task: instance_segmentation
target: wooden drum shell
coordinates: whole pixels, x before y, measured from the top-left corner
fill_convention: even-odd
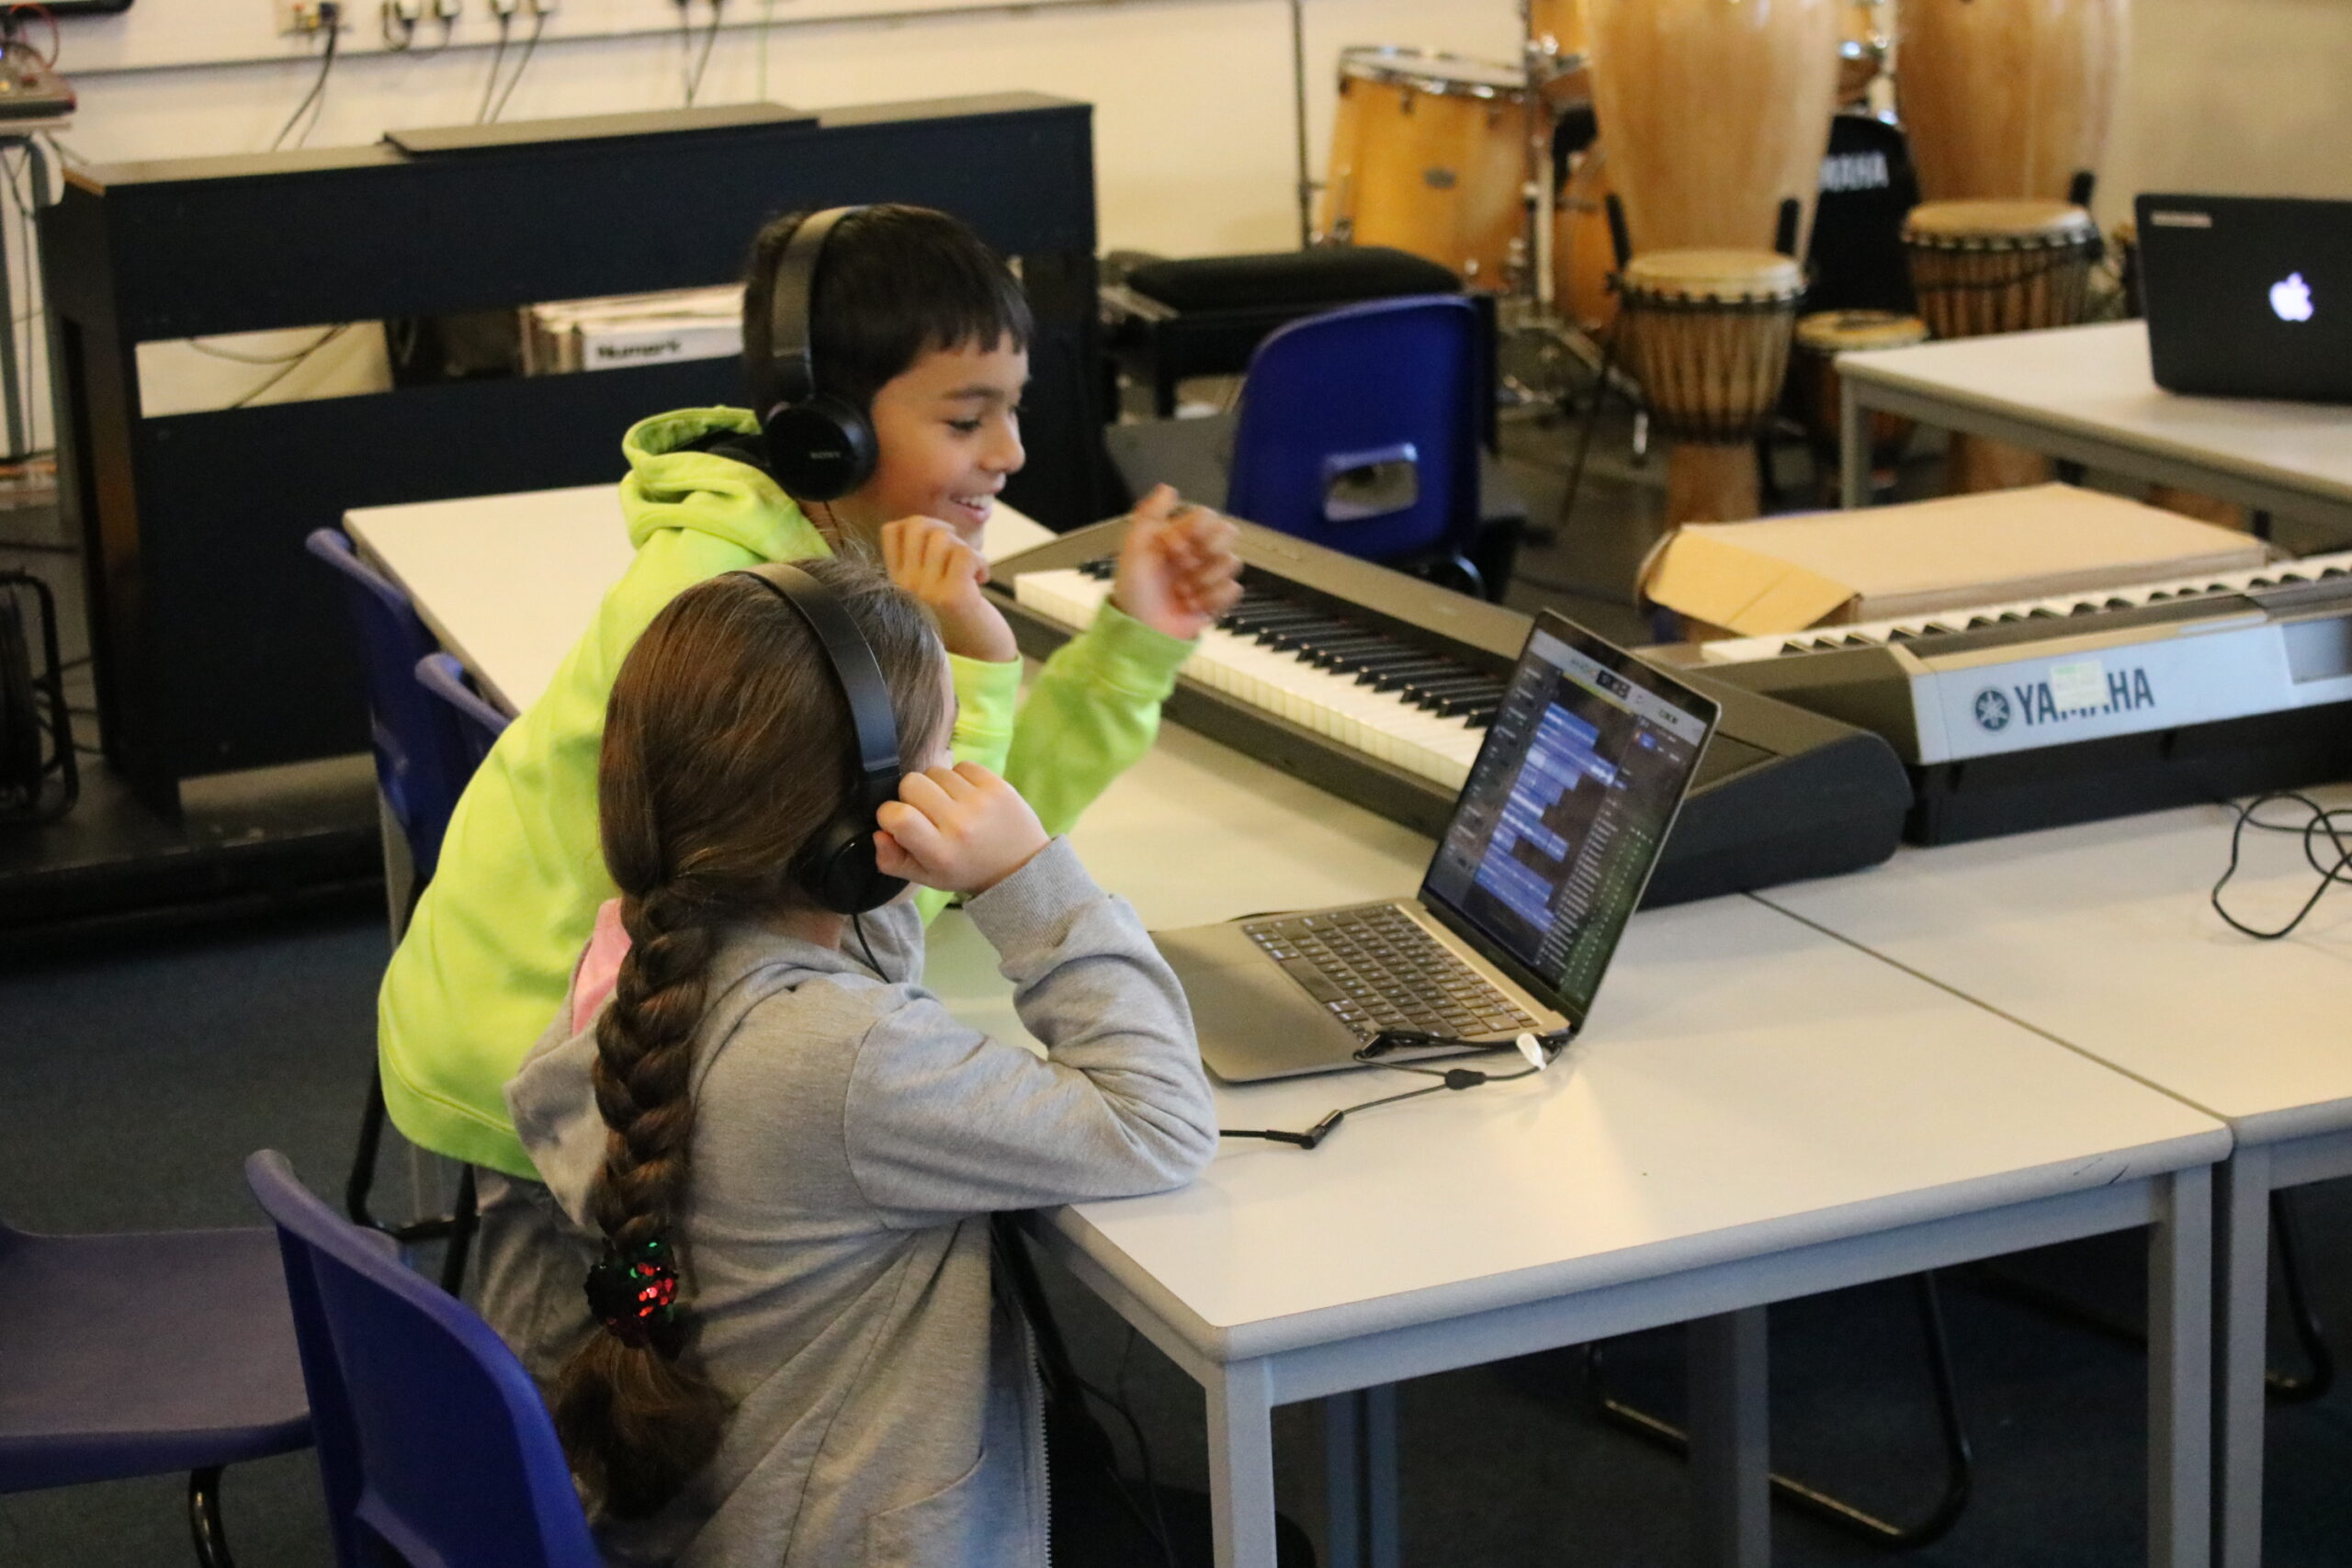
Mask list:
[[[1931,201],[1979,197],[2066,198],[2075,172],[2098,169],[2113,116],[2126,40],[2129,0],[1902,0],[1896,21],[1900,108],[1923,197]]]
[[[1837,97],[1841,23],[1839,0],[1587,0],[1593,92],[1600,138],[1611,150],[1612,180],[1623,201],[1633,248],[1638,252],[1698,248],[1760,249],[1772,245],[1783,198],[1800,203],[1797,254],[1802,254]]]
[[[1329,169],[1318,224],[1322,236],[1401,249],[1446,265],[1475,288],[1505,288],[1514,241],[1522,238],[1525,222],[1522,191],[1532,99],[1522,83],[1506,85],[1504,67],[1442,55],[1384,49],[1343,52]]]

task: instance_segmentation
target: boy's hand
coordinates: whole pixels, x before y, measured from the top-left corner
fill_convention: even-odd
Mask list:
[[[1210,509],[1181,502],[1172,488],[1161,484],[1135,507],[1118,562],[1112,600],[1122,612],[1162,633],[1184,640],[1193,640],[1238,599],[1241,590],[1238,578],[1240,563],[1234,547],[1237,532],[1230,522]]]
[[[943,891],[973,895],[984,892],[1027,863],[1049,840],[1033,809],[1010,784],[982,765],[967,761],[953,767],[910,773],[901,780],[899,800],[886,803],[877,811],[876,863],[884,874]]]
[[[917,515],[887,524],[881,531],[883,562],[890,580],[930,607],[938,624],[943,643],[950,654],[988,662],[1008,662],[1019,658],[1018,647],[1002,615],[979,591],[989,576],[986,560],[945,523]]]

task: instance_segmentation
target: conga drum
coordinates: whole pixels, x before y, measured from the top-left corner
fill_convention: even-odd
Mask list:
[[[1924,203],[1907,215],[1902,235],[1920,315],[1937,338],[1949,339],[2075,324],[2084,318],[2092,263],[2098,247],[2098,230],[2084,209],[2052,200],[1962,200]],[[2003,444],[1955,434],[1951,447],[1950,487],[1954,492],[2006,488],[2046,481],[2050,472],[2048,459]]]
[[[1909,346],[1928,340],[1928,327],[1921,319],[1872,309],[1815,312],[1795,321],[1789,375],[1789,398],[1805,432],[1822,491],[1833,492],[1841,460],[1842,381],[1837,367],[1838,355],[1847,352]],[[1917,425],[1913,420],[1875,411],[1870,418],[1869,441],[1873,489],[1888,488]]]
[[[1630,358],[1656,428],[1675,443],[1667,458],[1667,523],[1736,520],[1756,516],[1759,502],[1754,442],[1774,417],[1786,372],[1795,306],[1804,288],[1796,263],[1771,251],[1679,250],[1636,254],[1623,272],[1622,295]]]
[[[1473,287],[1492,289],[1507,288],[1514,240],[1523,240],[1526,220],[1523,194],[1532,99],[1525,73],[1520,69],[1437,53],[1383,47],[1346,49],[1340,58],[1339,104],[1320,226],[1323,238],[1400,248],[1449,266]]]
[[[1818,186],[1837,94],[1840,0],[1587,0],[1594,105],[1634,252],[1710,248],[1757,250],[1774,245],[1782,201],[1795,200],[1800,219],[1793,254],[1804,254],[1804,232]]]
[[[2097,171],[2112,117],[2125,42],[2128,0],[1902,0],[1896,22],[1900,107],[1925,199],[1936,201],[1977,197],[2064,197],[2079,171]]]

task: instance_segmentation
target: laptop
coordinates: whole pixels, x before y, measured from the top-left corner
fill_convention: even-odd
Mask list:
[[[2324,401],[2352,401],[2352,201],[2142,194],[2135,203],[2142,299],[2150,341],[2154,377],[2158,385],[2176,392]]]
[[[1382,1060],[1411,1060],[1509,1045],[1523,1032],[1570,1037],[1582,1027],[1619,937],[1650,879],[1719,715],[1714,702],[1553,612],[1539,615],[1415,899],[1291,913],[1155,933],[1155,941],[1184,985],[1205,1063],[1222,1080],[1243,1082],[1366,1066],[1357,1054],[1393,1031],[1442,1038],[1446,1043],[1396,1050]]]

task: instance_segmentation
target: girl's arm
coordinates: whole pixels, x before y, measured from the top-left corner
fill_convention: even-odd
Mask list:
[[[894,1226],[917,1227],[971,1213],[1130,1195],[1182,1185],[1203,1168],[1216,1146],[1215,1116],[1182,989],[1128,906],[1096,887],[1066,841],[1057,840],[966,907],[998,951],[1023,1023],[1048,1049],[1046,1059],[960,1024],[936,999],[919,992],[873,1024],[861,1043],[849,1084],[843,1120],[851,1171],[860,1189]]]

